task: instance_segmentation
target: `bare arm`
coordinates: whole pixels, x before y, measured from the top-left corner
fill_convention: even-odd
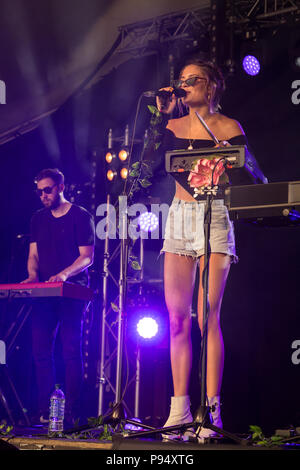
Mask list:
[[[75,275],[81,272],[88,267],[93,263],[94,253],[94,246],[83,246],[79,247],[79,252],[80,254],[72,264],[64,269],[60,272],[54,275],[49,278],[48,282],[53,282],[66,281],[70,277]]]
[[[38,282],[38,273],[39,261],[38,256],[37,245],[35,242],[31,242],[29,248],[29,253],[27,262],[28,278],[26,278],[22,283]]]

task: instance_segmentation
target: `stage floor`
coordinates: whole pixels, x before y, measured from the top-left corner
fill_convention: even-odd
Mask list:
[[[47,434],[47,428],[31,427],[17,428],[8,436],[3,436],[0,440],[0,450],[50,450],[54,451],[63,450],[83,450],[103,451],[107,457],[115,455],[115,451],[134,451],[149,452],[153,455],[160,454],[162,455],[167,454],[177,455],[179,450],[183,456],[188,454],[193,455],[203,451],[262,451],[293,450],[300,450],[300,443],[287,446],[274,446],[270,447],[253,445],[248,441],[248,445],[235,443],[229,439],[219,438],[205,441],[204,443],[176,441],[172,440],[168,441],[163,441],[156,435],[152,438],[145,438],[125,437],[121,434],[116,433],[111,435],[110,439],[106,440],[102,438],[90,438],[75,432],[66,434],[62,437],[49,437]],[[159,453],[153,454],[153,451],[159,451]]]

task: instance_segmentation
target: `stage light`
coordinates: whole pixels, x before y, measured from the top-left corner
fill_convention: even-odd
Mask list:
[[[120,174],[120,175],[122,179],[126,179],[128,176],[128,168],[125,167],[121,169]]]
[[[111,196],[116,196],[122,192],[129,176],[129,159],[130,155],[129,148],[129,128],[127,124],[125,131],[124,138],[113,136],[113,130],[109,128],[107,145],[104,156],[105,158],[104,164],[106,177],[107,190]]]
[[[248,75],[253,76],[257,75],[260,71],[260,63],[258,59],[255,56],[251,55],[246,55],[243,60],[243,66],[244,70]]]
[[[132,431],[141,431],[144,429],[138,424],[142,422],[141,419],[137,418],[133,418],[132,421],[136,421],[137,424],[135,426],[133,423],[129,423],[125,424],[125,425],[124,429]]]
[[[112,163],[113,159],[117,156],[112,152],[108,151],[106,154],[105,158],[107,163],[109,164]]]
[[[115,180],[114,179],[117,175],[117,173],[116,172],[112,170],[108,170],[106,175],[108,180],[111,181]]]
[[[123,149],[122,148],[119,152],[118,156],[120,160],[124,162],[125,161],[128,159],[129,153],[127,150]]]
[[[148,231],[152,232],[153,231],[157,228],[159,223],[158,218],[154,213],[148,212],[143,212],[139,217],[139,223],[141,230],[146,231],[144,232]]]
[[[150,339],[156,336],[158,332],[158,324],[156,320],[154,318],[150,317],[144,317],[139,320],[139,321],[137,325],[137,331],[140,336],[145,339]]]

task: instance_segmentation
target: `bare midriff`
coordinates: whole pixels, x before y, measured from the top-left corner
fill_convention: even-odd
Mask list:
[[[182,200],[190,202],[192,201],[195,202],[195,200],[180,184],[176,182],[176,188],[175,197]]]

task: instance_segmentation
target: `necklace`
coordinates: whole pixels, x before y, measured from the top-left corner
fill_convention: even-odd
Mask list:
[[[194,149],[193,144],[193,143],[195,140],[196,139],[191,140],[193,139],[189,139],[188,138],[189,142],[188,150],[193,150]]]

